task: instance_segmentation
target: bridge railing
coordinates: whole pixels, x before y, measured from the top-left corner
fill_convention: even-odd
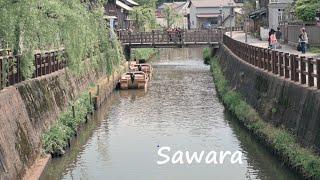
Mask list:
[[[297,55],[286,53],[281,52],[274,50],[258,47],[241,42],[233,39],[226,35],[223,35],[223,43],[237,56],[246,62],[260,69],[286,79],[306,86],[315,88],[320,89],[320,58],[307,58],[303,56],[300,57]]]
[[[162,31],[140,32],[123,32],[119,34],[119,39],[122,43],[127,44],[163,44],[176,43],[180,44],[187,43],[201,43],[220,42],[222,39],[222,31],[217,29],[214,29],[210,30],[196,30],[178,31],[172,32]]]

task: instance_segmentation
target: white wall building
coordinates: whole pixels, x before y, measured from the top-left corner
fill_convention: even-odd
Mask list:
[[[275,29],[279,26],[279,22],[286,20],[289,17],[286,17],[286,13],[285,12],[286,10],[290,5],[293,1],[294,0],[270,0],[269,3],[268,7],[269,13],[269,26],[270,30],[271,28]]]
[[[235,18],[234,16],[230,16],[231,12],[231,11],[236,5],[233,0],[191,0],[189,7],[190,9],[190,25],[191,29],[202,28],[204,23],[209,23],[213,26],[220,26],[222,20],[222,26],[229,27],[231,24],[231,26],[235,26]]]

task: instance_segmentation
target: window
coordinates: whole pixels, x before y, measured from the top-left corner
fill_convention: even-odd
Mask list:
[[[278,22],[280,22],[284,20],[285,20],[284,15],[284,9],[278,9]]]

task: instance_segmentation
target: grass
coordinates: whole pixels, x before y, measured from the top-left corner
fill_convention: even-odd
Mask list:
[[[138,60],[143,59],[147,60],[153,56],[151,55],[154,55],[157,51],[153,48],[140,48],[138,49],[134,49],[133,52],[133,58],[137,59]]]
[[[301,147],[296,141],[296,137],[284,129],[275,127],[263,121],[255,110],[243,100],[242,96],[237,92],[233,90],[229,87],[228,82],[225,78],[218,62],[217,58],[211,58],[211,68],[213,76],[214,81],[219,95],[221,99],[224,104],[250,132],[270,148],[274,152],[276,152],[281,159],[290,167],[297,170],[303,177],[308,178],[316,179],[320,179],[320,158],[312,150]]]
[[[90,100],[89,93],[85,92],[74,102],[70,105],[66,111],[60,115],[58,120],[56,124],[51,127],[48,132],[45,133],[42,137],[43,148],[45,153],[49,153],[55,156],[59,156],[65,154],[65,149],[69,146],[69,142],[72,137],[76,135],[79,125],[85,123],[86,119],[86,115],[94,111],[93,104],[90,104]],[[74,106],[74,112],[72,111]]]
[[[320,48],[318,47],[310,47],[309,52],[312,53],[316,54],[320,54]]]
[[[205,48],[204,47],[203,52],[204,63],[208,65],[210,64],[211,56],[210,48]]]

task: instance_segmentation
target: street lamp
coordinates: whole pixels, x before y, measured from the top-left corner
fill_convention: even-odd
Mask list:
[[[230,36],[232,39],[232,26],[233,12],[233,4],[231,0],[228,4],[230,8],[230,27],[229,25],[230,29]]]
[[[223,18],[222,11],[222,5],[220,5],[220,10],[219,8],[220,16],[220,26],[222,27]]]

